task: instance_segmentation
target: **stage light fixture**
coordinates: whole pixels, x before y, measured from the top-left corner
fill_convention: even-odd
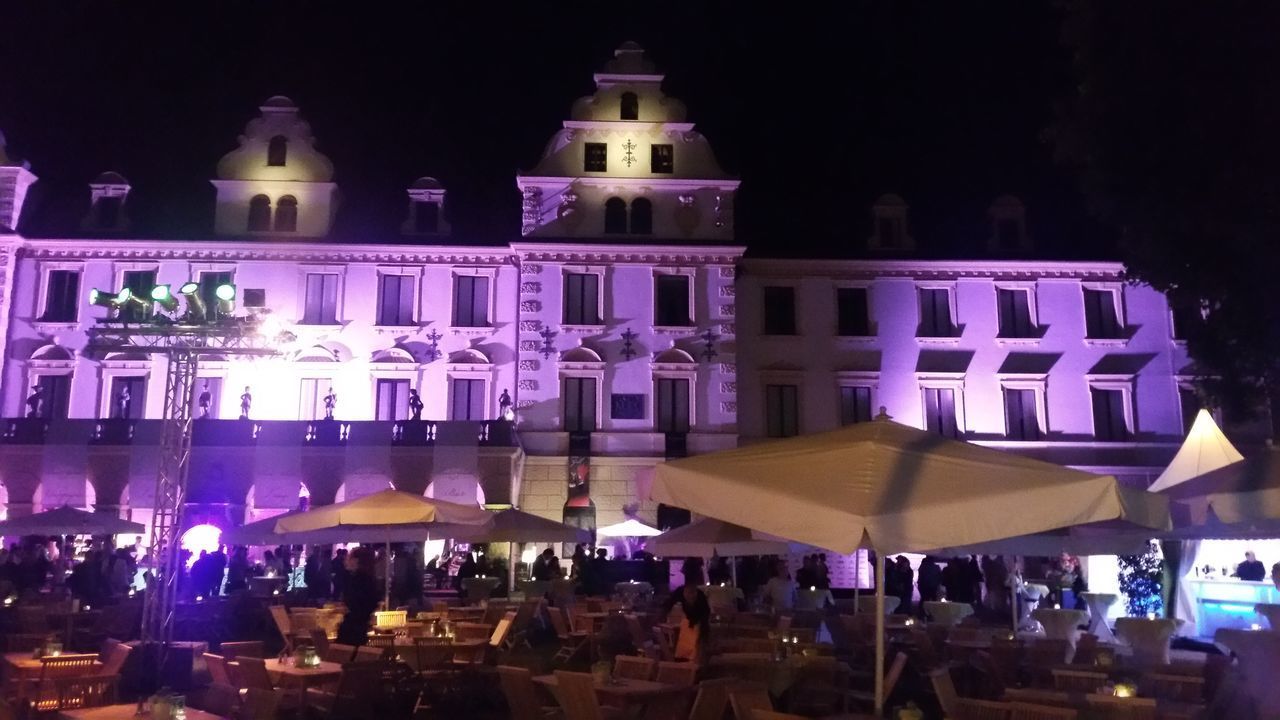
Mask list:
[[[103,307],[112,308],[116,306],[114,294],[110,294],[95,288],[90,290],[89,297],[90,304]]]
[[[177,307],[178,303],[169,285],[165,284],[155,286],[150,293],[152,301],[168,312],[173,312]]]
[[[187,310],[186,316],[187,322],[203,322],[206,316],[206,307],[203,299],[199,293],[199,284],[195,282],[187,282],[180,287],[179,293],[185,297]]]
[[[230,315],[235,309],[236,286],[227,282],[216,287],[215,292],[215,296],[218,302],[218,313],[221,315]]]

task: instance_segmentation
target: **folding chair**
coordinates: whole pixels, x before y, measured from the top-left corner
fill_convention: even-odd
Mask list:
[[[647,681],[652,679],[657,664],[654,660],[647,658],[622,655],[616,655],[614,662],[614,668],[613,673],[615,677]]]

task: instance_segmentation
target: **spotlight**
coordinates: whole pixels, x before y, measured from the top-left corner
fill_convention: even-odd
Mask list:
[[[112,308],[116,306],[115,300],[115,296],[95,288],[90,290],[89,297],[90,304],[103,307]]]
[[[218,302],[218,313],[222,315],[230,315],[234,311],[236,290],[235,284],[225,283],[216,287],[215,292],[215,296]]]
[[[128,287],[124,287],[115,295],[113,301],[116,306],[120,306],[125,304],[130,301],[133,297],[132,289]]]
[[[167,312],[173,312],[177,307],[177,300],[174,296],[169,285],[165,284],[153,288],[150,294],[153,301]]]
[[[205,319],[206,313],[206,307],[203,299],[199,293],[199,284],[195,282],[187,282],[180,287],[179,293],[185,297],[187,310],[186,314],[188,322],[201,322]]]

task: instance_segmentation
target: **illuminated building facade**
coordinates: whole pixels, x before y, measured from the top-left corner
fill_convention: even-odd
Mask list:
[[[296,507],[302,485],[316,505],[394,485],[461,501],[476,496],[558,519],[604,525],[630,512],[656,523],[661,510],[641,497],[642,471],[667,457],[712,451],[763,438],[829,429],[886,412],[902,422],[1084,468],[1144,479],[1166,463],[1194,410],[1186,357],[1161,294],[1121,282],[1121,267],[1109,263],[913,260],[906,202],[892,195],[876,201],[869,251],[893,253],[898,260],[747,260],[734,241],[735,178],[725,173],[639,46],[625,44],[595,77],[596,92],[577,101],[536,166],[515,178],[523,200],[520,238],[498,247],[451,244],[442,184],[426,176],[407,188],[402,238],[386,244],[343,243],[328,237],[337,208],[333,168],[290,99],[270,97],[217,168],[213,236],[201,241],[131,237],[128,180],[107,172],[90,183],[91,208],[78,237],[24,237],[17,227],[32,172],[0,152],[0,418],[0,498],[13,514],[65,503],[148,518],[165,369],[161,360],[132,356],[88,357],[85,329],[108,313],[140,312],[91,305],[88,292],[196,283],[201,294],[231,282],[239,312],[267,313],[297,336],[276,359],[209,363],[201,368],[191,481],[194,522],[232,524]],[[994,250],[1026,250],[1030,241],[1020,202],[1005,196],[990,207]],[[509,400],[517,432],[498,419]],[[324,420],[329,393],[336,397],[332,421]],[[422,423],[411,422],[417,395]]]

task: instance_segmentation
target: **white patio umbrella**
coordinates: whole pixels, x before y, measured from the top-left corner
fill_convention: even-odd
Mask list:
[[[789,542],[740,526],[710,518],[702,518],[687,525],[669,530],[653,538],[646,547],[656,555],[667,556],[708,558],[714,556],[730,558],[757,555],[786,555],[789,551]],[[737,587],[736,563],[729,562],[733,583]]]
[[[1094,475],[946,438],[882,419],[829,432],[770,442],[658,464],[651,496],[654,500],[800,542],[846,554],[862,546],[876,549],[877,606],[876,711],[883,708],[884,641],[883,630],[884,562],[885,552],[908,552],[979,543],[1076,525],[1123,519],[1162,529],[1168,526],[1167,503],[1155,494],[1126,490],[1114,477]]]
[[[516,543],[585,543],[590,541],[590,531],[574,527],[515,509],[509,509],[494,513],[491,523],[473,528],[461,528],[454,538],[468,542],[477,543],[497,543],[504,542],[509,544],[508,587],[514,590],[516,556],[514,551]]]
[[[142,524],[122,519],[109,514],[87,511],[64,505],[60,507],[27,516],[12,518],[0,522],[0,535],[9,536],[48,535],[85,535],[98,536],[143,533],[147,530]]]
[[[459,530],[459,526],[482,526],[492,521],[493,514],[480,507],[456,504],[389,489],[351,500],[276,518],[276,534],[282,537],[281,542],[300,543],[383,542],[387,547],[388,570],[386,575],[385,606],[390,608],[390,543],[395,542],[425,541],[431,537],[448,537]]]
[[[1221,431],[1207,410],[1200,409],[1185,440],[1168,466],[1148,489],[1152,492],[1164,491],[1192,478],[1245,459]]]
[[[633,518],[629,518],[625,521],[596,529],[596,535],[610,537],[652,537],[661,535],[662,531],[647,525]]]

